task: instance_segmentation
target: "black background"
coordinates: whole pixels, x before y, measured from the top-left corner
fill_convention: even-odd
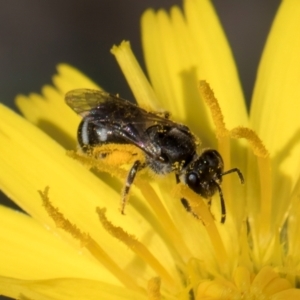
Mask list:
[[[18,0],[0,1],[0,101],[12,104],[16,94],[20,93],[39,92],[42,85],[49,83],[57,64],[61,62],[66,62],[75,66],[93,79],[107,90],[120,94],[127,98],[133,98],[113,57],[109,52],[113,44],[118,44],[124,39],[130,40],[134,51],[141,63],[143,61],[140,37],[139,23],[142,12],[148,7],[169,9],[172,4],[181,5],[181,0],[126,0],[92,0],[88,1],[68,0],[63,1],[55,0],[48,1],[30,0],[23,1]],[[247,100],[250,99],[257,66],[264,43],[274,15],[280,0],[254,0],[250,1],[228,0],[214,0],[213,2],[220,17],[233,50],[236,59]]]
[[[174,4],[182,5],[180,0],[114,0],[91,0],[87,1],[71,0],[53,0],[49,1],[31,0],[14,0],[0,1],[0,101],[14,108],[14,95],[21,93],[40,92],[41,87],[47,83],[51,83],[51,77],[55,72],[55,66],[61,62],[66,62],[78,68],[107,90],[113,93],[120,93],[124,98],[133,99],[132,95],[113,57],[109,52],[112,44],[118,44],[125,39],[130,41],[134,52],[143,66],[139,24],[141,15],[144,10],[150,7],[157,9],[162,7],[168,9]],[[250,1],[230,0],[213,0],[214,4],[225,29],[237,63],[245,95],[249,103],[259,59],[274,16],[280,2],[279,0],[254,0]]]

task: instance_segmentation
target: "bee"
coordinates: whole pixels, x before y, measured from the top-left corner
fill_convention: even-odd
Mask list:
[[[106,92],[88,89],[78,89],[67,92],[65,99],[68,106],[83,118],[78,128],[78,143],[83,152],[87,152],[91,148],[107,144],[129,144],[138,147],[145,156],[145,161],[135,160],[128,173],[122,195],[122,208],[120,212],[124,213],[126,198],[137,173],[147,167],[157,174],[164,175],[173,172],[177,183],[181,182],[210,202],[213,195],[218,191],[221,205],[221,224],[226,221],[226,208],[221,186],[223,176],[235,172],[239,177],[242,184],[244,182],[243,175],[237,167],[224,172],[224,165],[222,157],[217,151],[212,149],[204,150],[201,154],[197,154],[197,140],[188,127],[170,120],[168,113],[150,112],[128,101]],[[181,202],[187,211],[193,213],[192,209],[186,199],[182,198]]]

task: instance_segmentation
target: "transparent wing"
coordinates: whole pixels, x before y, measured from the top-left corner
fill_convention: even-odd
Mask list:
[[[66,95],[65,98],[67,105],[77,113],[84,116],[91,110],[100,106],[101,104],[109,102],[114,103],[118,102],[120,105],[124,106],[123,100],[115,96],[104,91],[88,89],[77,89],[69,91]]]
[[[138,124],[145,125],[141,127],[143,128],[158,124],[172,126],[176,124],[167,118],[163,117],[161,113],[149,112],[128,101],[111,94],[104,91],[88,89],[76,89],[68,92],[65,97],[65,101],[70,108],[83,117],[89,114],[90,111],[97,108],[99,110],[93,114],[99,118],[95,118],[95,123],[104,121],[109,119],[115,123],[123,123]]]

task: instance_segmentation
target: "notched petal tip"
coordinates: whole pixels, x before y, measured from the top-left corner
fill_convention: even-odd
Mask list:
[[[124,41],[118,46],[114,45],[111,51],[115,57],[129,85],[133,93],[138,104],[148,109],[153,110],[158,110],[159,106],[157,98],[149,82],[140,66],[133,53],[131,49],[129,41]]]
[[[80,88],[101,89],[97,84],[90,79],[77,69],[67,64],[59,64],[57,67],[58,73],[52,77],[53,82],[55,86],[61,94],[63,96],[70,90],[72,90],[78,88]]]

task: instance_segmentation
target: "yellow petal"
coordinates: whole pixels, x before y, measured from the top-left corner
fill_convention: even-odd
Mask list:
[[[4,106],[0,106],[0,116],[1,120],[0,133],[0,149],[1,153],[0,162],[0,188],[15,202],[37,220],[70,242],[77,249],[90,257],[90,254],[80,248],[78,241],[73,239],[69,234],[57,228],[43,206],[38,190],[44,190],[45,186],[50,186],[49,197],[51,202],[63,213],[64,217],[77,226],[81,231],[90,235],[115,262],[120,268],[129,267],[140,269],[142,275],[139,279],[143,280],[155,275],[153,269],[144,269],[144,265],[138,260],[132,260],[136,256],[116,239],[109,234],[100,224],[95,210],[98,206],[107,208],[109,218],[114,224],[135,235],[141,239],[147,238],[147,245],[159,258],[170,257],[168,250],[162,241],[160,236],[154,234],[153,227],[158,220],[153,220],[150,225],[142,214],[148,210],[141,206],[139,212],[130,205],[126,208],[128,216],[122,217],[119,210],[120,193],[115,191],[109,186],[94,175],[76,161],[66,156],[65,150],[37,128]],[[126,257],[120,254],[126,252]],[[173,269],[173,265],[166,266]]]
[[[277,175],[273,186],[280,186],[281,190],[275,191],[276,197],[280,198],[280,192],[286,195],[288,190],[284,189],[289,187],[283,187],[283,177],[279,174],[291,176],[292,184],[299,177],[300,149],[300,141],[299,137],[300,123],[299,113],[300,109],[300,91],[299,87],[300,69],[300,37],[299,33],[300,29],[300,2],[297,0],[287,0],[282,2],[280,8],[273,24],[271,32],[267,41],[259,69],[251,107],[251,122],[253,127],[264,142],[267,148],[270,152],[277,169],[274,169]]]
[[[74,149],[76,144],[75,137],[80,119],[65,103],[64,99],[65,93],[72,89],[81,88],[101,89],[97,85],[84,75],[73,67],[64,64],[58,65],[58,75],[55,75],[53,79],[57,89],[50,86],[45,86],[42,91],[42,95],[32,94],[28,96],[20,95],[16,98],[16,104],[26,118],[31,122],[36,125],[66,148],[70,149]]]
[[[19,116],[3,106],[0,106],[1,125],[0,130],[0,149],[1,153],[0,162],[1,171],[0,178],[1,189],[16,203],[41,223],[53,227],[53,223],[43,207],[38,190],[43,190],[46,186],[50,187],[50,198],[56,207],[57,205],[63,213],[68,218],[84,231],[101,240],[101,244],[107,246],[111,253],[115,253],[119,258],[118,250],[120,245],[117,241],[113,241],[105,231],[100,226],[95,210],[97,206],[104,206],[110,208],[116,217],[120,216],[118,211],[119,199],[119,194],[74,160],[66,156],[65,150],[38,129]],[[130,221],[128,217],[124,222]]]
[[[167,109],[171,111],[175,118],[185,122],[189,120],[189,124],[197,124],[198,128],[193,128],[194,131],[199,133],[199,127],[206,128],[207,111],[199,97],[197,86],[198,80],[205,80],[212,86],[219,101],[225,117],[226,124],[231,127],[247,123],[247,115],[237,74],[230,49],[215,13],[209,1],[185,1],[185,18],[177,7],[173,7],[169,17],[164,11],[160,11],[156,14],[149,9],[142,17],[142,32],[144,53],[147,67],[151,81],[158,96]],[[201,126],[198,125],[201,119]]]
[[[63,95],[67,93],[70,90],[78,88],[100,89],[102,89],[100,87],[85,75],[82,73],[77,69],[69,65],[65,64],[59,64],[57,68],[58,70],[58,75],[53,76],[53,81],[55,85],[58,89]]]
[[[3,172],[1,172],[1,183],[7,194],[18,202],[18,204],[22,204],[22,208],[34,215],[35,210],[43,211],[43,208],[39,208],[40,202],[37,192],[38,188],[42,190],[49,185],[53,190],[53,198],[59,198],[67,198],[73,195],[74,199],[85,198],[84,192],[88,192],[88,188],[83,187],[90,182],[99,185],[108,196],[115,196],[109,187],[99,181],[77,163],[66,156],[65,150],[41,131],[13,112],[4,106],[0,106],[1,124],[0,130],[1,164]],[[72,194],[60,194],[67,190]],[[78,194],[72,192],[77,189]],[[54,191],[54,186],[57,191]],[[79,192],[80,188],[83,191]],[[75,205],[71,205],[70,208]]]
[[[135,292],[131,290],[97,281],[81,279],[71,279],[67,278],[51,280],[37,281],[27,281],[8,278],[0,277],[0,294],[8,296],[17,299],[28,299],[51,300],[87,300],[112,299],[110,300],[139,299],[148,299],[145,294]]]
[[[170,21],[167,15],[164,11],[160,11],[156,14],[151,10],[146,11],[142,17],[142,37],[144,54],[147,68],[150,78],[152,84],[158,97],[164,108],[168,109],[174,117],[182,121],[186,119],[186,113],[184,104],[182,100],[182,83],[178,77],[182,71],[181,62],[176,51],[176,45],[174,39],[174,33],[171,26]]]
[[[80,119],[64,102],[64,96],[51,86],[47,86],[43,88],[44,97],[36,94],[32,94],[28,96],[19,95],[16,99],[16,102],[19,108],[26,118],[32,123],[36,125],[55,140],[68,149],[74,149],[76,145],[75,137]]]
[[[13,277],[23,279],[44,279],[64,277],[83,278],[103,281],[113,283],[118,285],[119,283],[107,270],[95,263],[81,252],[65,242],[56,235],[47,230],[30,217],[22,213],[0,206],[0,237],[1,241],[0,246],[0,275],[8,277]]]
[[[188,26],[194,40],[196,46],[195,53],[198,53],[199,79],[203,79],[207,81],[213,89],[216,97],[219,101],[228,129],[240,125],[248,125],[248,117],[237,71],[232,53],[221,24],[212,5],[211,1],[205,0],[185,0],[184,7]]]

